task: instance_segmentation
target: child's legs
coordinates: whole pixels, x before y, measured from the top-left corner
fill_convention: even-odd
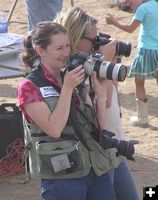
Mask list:
[[[136,93],[136,98],[142,101],[144,101],[146,97],[145,86],[145,79],[139,78],[135,78]]]

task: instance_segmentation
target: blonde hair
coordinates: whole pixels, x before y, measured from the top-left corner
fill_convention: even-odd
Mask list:
[[[79,7],[75,7],[71,8],[64,13],[60,13],[56,19],[55,18],[55,22],[59,23],[65,27],[68,31],[69,32],[70,44],[70,48],[72,53],[76,51],[76,47],[80,39],[86,35],[90,30],[97,22],[97,20],[93,17],[89,15]]]

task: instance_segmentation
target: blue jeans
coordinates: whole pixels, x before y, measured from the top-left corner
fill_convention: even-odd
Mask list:
[[[139,200],[139,197],[134,180],[127,163],[126,160],[123,160],[120,165],[116,168],[111,170],[110,172],[110,176],[114,187],[115,195],[117,200]]]
[[[53,20],[56,16],[59,11],[61,11],[62,7],[63,0],[25,0],[28,12],[28,22],[29,32],[32,31],[33,28],[37,23],[48,20]]]
[[[110,178],[109,173],[107,173],[101,176],[96,176],[92,169],[91,172],[86,176],[80,178],[70,179],[59,179],[51,180],[53,179],[48,180],[48,179],[41,180],[41,195],[43,200],[115,200],[115,198],[112,183]]]

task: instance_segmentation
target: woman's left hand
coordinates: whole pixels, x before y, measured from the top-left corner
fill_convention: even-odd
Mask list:
[[[113,39],[112,41],[105,45],[100,46],[99,51],[101,51],[104,57],[104,60],[108,61],[112,61],[110,62],[114,61],[115,58],[116,60],[116,48],[117,40]]]

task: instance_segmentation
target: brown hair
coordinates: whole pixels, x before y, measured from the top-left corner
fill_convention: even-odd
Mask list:
[[[24,63],[27,69],[34,68],[34,65],[37,60],[40,60],[40,58],[38,54],[36,52],[36,47],[37,45],[43,48],[44,49],[46,49],[51,42],[51,38],[53,34],[54,35],[61,33],[67,34],[67,30],[61,25],[57,23],[50,21],[45,21],[37,24],[36,28],[35,26],[34,28],[30,35],[27,36],[24,41],[24,51],[22,57]]]

